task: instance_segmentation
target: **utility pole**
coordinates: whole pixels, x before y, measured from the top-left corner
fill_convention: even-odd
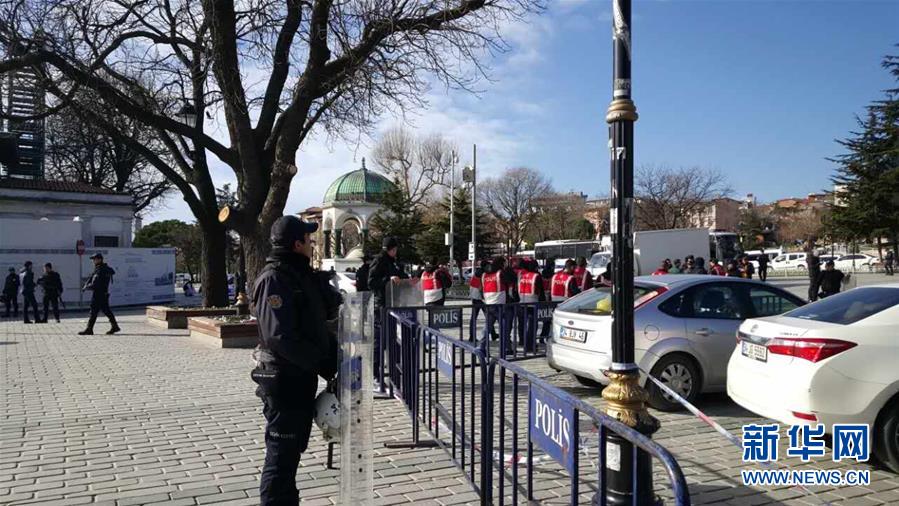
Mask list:
[[[454,183],[455,167],[458,159],[456,151],[454,149],[451,155],[451,183],[450,208],[449,239],[448,237],[449,247],[449,262],[451,273],[451,277],[453,276],[454,260],[454,202],[455,198],[454,189]],[[461,279],[462,270],[460,264],[459,268],[460,278]]]
[[[473,164],[471,174],[472,191],[471,200],[472,213],[471,234],[471,251],[472,249],[471,261],[472,275],[474,275],[477,257],[476,225],[476,191],[477,169],[477,148],[475,143],[473,146]]]
[[[634,268],[633,249],[634,197],[633,171],[634,149],[634,124],[638,116],[631,95],[631,0],[613,0],[613,98],[608,108],[606,120],[609,125],[611,165],[611,187],[610,230],[613,248],[612,327],[612,367],[607,373],[611,383],[603,390],[602,396],[607,402],[606,414],[648,436],[658,430],[660,423],[647,412],[646,405],[649,396],[639,383],[639,370],[634,358]],[[618,460],[618,467],[607,466],[604,472],[608,505],[654,504],[651,459],[646,452],[638,449],[634,464],[634,445],[618,434],[607,433],[607,461]],[[594,498],[594,504],[600,499],[598,493]]]

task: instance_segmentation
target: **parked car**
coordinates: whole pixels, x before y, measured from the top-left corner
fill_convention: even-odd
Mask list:
[[[336,272],[331,284],[340,291],[341,294],[356,293],[356,272]]]
[[[874,264],[878,263],[878,258],[867,254],[856,253],[844,255],[835,260],[835,268],[845,271],[862,270],[868,271]]]
[[[899,370],[896,366],[899,358],[899,284],[864,286],[831,296],[778,316],[747,320],[741,325],[728,366],[727,390],[730,397],[741,406],[762,416],[788,424],[824,423],[828,433],[832,433],[832,423],[854,423],[871,424],[874,454],[895,472],[899,472]]]
[[[796,252],[792,253],[787,253],[779,255],[772,260],[769,264],[769,268],[777,270],[786,269],[796,269],[805,270],[807,269],[806,260],[806,253],[802,252]]]
[[[696,275],[663,275],[659,276],[642,276],[635,279],[635,358],[638,365],[688,400],[694,400],[699,392],[724,391],[726,366],[737,328],[744,319],[779,314],[802,305],[803,300],[779,288],[754,280]],[[552,338],[547,346],[547,361],[552,368],[571,373],[584,385],[608,384],[603,372],[611,367],[611,290],[607,286],[586,291],[561,304],[554,313]],[[681,406],[653,384],[648,384],[652,406],[664,410],[676,410]]]

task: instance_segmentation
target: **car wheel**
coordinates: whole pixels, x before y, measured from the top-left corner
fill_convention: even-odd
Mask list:
[[[801,264],[798,267],[799,270],[805,271],[807,267],[805,265]]]
[[[882,411],[876,424],[873,436],[874,444],[874,454],[881,463],[895,473],[899,473],[899,402],[895,401],[891,403]]]
[[[574,375],[574,377],[580,385],[587,387],[596,388],[603,388],[602,384],[592,379],[578,375]]]
[[[694,362],[689,356],[681,354],[674,354],[663,357],[653,368],[651,374],[672,390],[692,404],[698,395],[700,384],[700,378],[698,370]],[[661,411],[677,411],[683,409],[682,405],[674,398],[665,393],[654,382],[649,382],[650,405]]]

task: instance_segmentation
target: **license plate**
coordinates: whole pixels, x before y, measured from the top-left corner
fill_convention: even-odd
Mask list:
[[[586,341],[587,334],[587,330],[581,330],[565,327],[560,327],[560,338],[573,341],[582,342]]]
[[[767,348],[764,346],[744,341],[741,343],[742,349],[742,355],[759,361],[766,362],[767,360]]]

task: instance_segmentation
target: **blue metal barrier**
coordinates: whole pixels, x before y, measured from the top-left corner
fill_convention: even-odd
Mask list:
[[[610,430],[635,444],[635,454],[629,459],[619,455],[612,465],[636,461],[636,447],[660,461],[666,470],[675,504],[689,506],[690,500],[682,471],[673,456],[658,443],[506,359],[488,356],[487,341],[469,342],[448,336],[423,324],[404,307],[388,310],[384,322],[388,331],[389,381],[405,404],[413,423],[412,443],[398,443],[393,446],[438,446],[444,449],[463,472],[481,498],[481,504],[506,503],[508,483],[512,504],[517,504],[521,496],[527,501],[534,501],[534,447],[546,454],[540,458],[556,460],[570,476],[572,505],[578,503],[581,483],[579,453],[582,449],[594,447],[599,455],[595,501],[605,505],[606,493],[603,483],[603,471],[607,463],[606,433]],[[581,416],[589,420],[597,432],[595,444],[580,435]],[[519,465],[525,463],[525,485],[520,484]],[[424,441],[421,437],[422,425],[434,441]],[[526,459],[519,455],[519,448],[526,449]],[[512,444],[507,444],[506,436],[510,431]],[[511,462],[511,470],[507,472],[504,465]],[[519,404],[527,399],[527,410]],[[497,488],[492,485],[494,477],[498,478]],[[513,403],[507,413],[507,402]],[[506,387],[511,381],[511,393]]]
[[[498,395],[488,409],[498,404],[495,420],[491,411],[490,435],[485,439],[484,448],[497,458],[491,459],[491,481],[483,488],[493,490],[492,477],[498,477],[496,501],[501,505],[506,503],[506,483],[510,483],[511,504],[517,505],[521,494],[528,501],[534,501],[534,451],[536,447],[561,466],[570,476],[570,504],[579,504],[580,466],[579,455],[588,439],[581,437],[580,424],[582,415],[589,419],[597,431],[598,466],[596,494],[592,500],[597,504],[606,504],[603,470],[607,464],[606,433],[611,430],[635,445],[633,459],[618,458],[612,465],[620,465],[628,460],[636,464],[637,447],[659,461],[665,468],[676,505],[690,505],[690,497],[684,476],[675,458],[662,446],[630,427],[601,412],[595,407],[549,383],[536,375],[507,360],[491,358],[488,367],[488,381]],[[521,430],[526,430],[524,441],[525,457],[525,486],[520,485],[519,473]],[[520,423],[520,392],[527,389],[526,429],[522,428]],[[507,376],[511,376],[511,401],[513,405],[508,420],[506,411],[507,393]],[[506,444],[506,433],[511,431],[511,445]],[[504,469],[507,459],[511,464],[511,473]],[[506,446],[511,446],[511,452],[506,459]],[[642,504],[635,495],[633,504]],[[498,434],[493,433],[495,424],[498,428]],[[523,389],[521,383],[527,383]]]

